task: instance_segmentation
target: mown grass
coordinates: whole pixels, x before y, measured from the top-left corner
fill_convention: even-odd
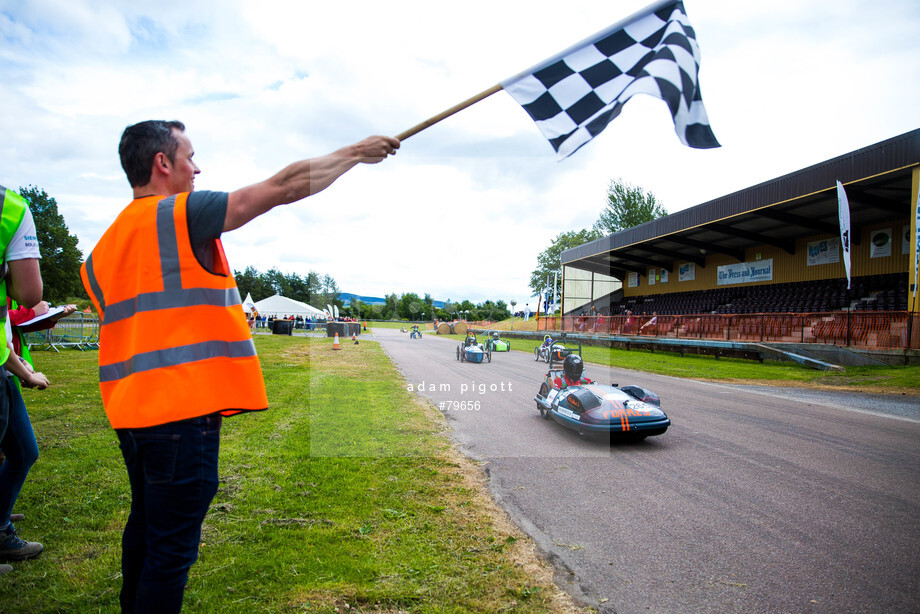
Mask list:
[[[761,363],[750,360],[723,358],[699,355],[687,355],[681,356],[677,353],[583,346],[583,357],[587,362],[672,376],[714,381],[791,386],[806,386],[851,389],[855,390],[910,394],[920,394],[920,365],[900,366],[872,366],[846,367],[844,372],[821,371],[792,362],[768,361]],[[513,349],[531,354],[543,340],[509,338]],[[444,335],[445,338],[461,340],[463,335]],[[484,335],[479,335],[480,341],[484,340]]]
[[[224,420],[221,446],[220,487],[203,527],[200,558],[192,570],[185,598],[185,611],[216,612],[546,612],[570,610],[572,605],[556,589],[546,568],[536,563],[532,543],[497,512],[475,467],[455,452],[442,432],[445,423],[439,413],[407,391],[398,373],[375,343],[345,344],[335,352],[326,339],[260,335],[256,337],[272,409]],[[36,364],[53,381],[50,390],[25,392],[41,453],[15,507],[27,517],[18,526],[24,538],[43,542],[47,550],[36,560],[15,564],[13,572],[0,577],[0,611],[6,613],[117,612],[120,583],[120,538],[131,498],[116,438],[104,416],[96,382],[96,352],[37,352]]]

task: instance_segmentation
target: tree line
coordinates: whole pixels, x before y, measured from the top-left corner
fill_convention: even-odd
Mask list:
[[[436,306],[431,295],[426,293],[423,297],[411,292],[398,295],[392,292],[383,297],[383,303],[366,303],[357,298],[347,301],[339,297],[340,291],[335,279],[329,275],[321,275],[312,271],[303,277],[295,273],[285,274],[274,268],[266,272],[261,272],[250,266],[242,272],[233,272],[242,297],[250,293],[255,303],[276,294],[305,303],[322,310],[330,306],[336,307],[342,316],[365,320],[405,320],[412,321],[451,320],[455,318],[464,318],[473,321],[490,320],[497,321],[509,318],[511,314],[505,302],[487,300],[476,305],[468,300],[454,302],[448,299],[442,306]]]

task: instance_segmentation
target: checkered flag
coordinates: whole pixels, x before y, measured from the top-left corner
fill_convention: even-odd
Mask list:
[[[711,130],[701,96],[698,77],[700,53],[693,28],[689,24],[682,1],[662,0],[531,69],[502,82],[501,86],[528,112],[561,159],[569,156],[601,132],[621,111],[626,102],[635,94],[644,93],[664,100],[669,106],[678,136],[685,145],[696,148],[711,148],[720,146]]]

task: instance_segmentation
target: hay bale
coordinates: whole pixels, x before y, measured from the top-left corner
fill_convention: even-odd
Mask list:
[[[450,325],[446,322],[440,322],[437,326],[437,334],[441,335],[445,335],[450,334],[451,330]]]
[[[453,331],[455,334],[466,335],[468,328],[467,322],[463,321],[458,321],[453,324]]]

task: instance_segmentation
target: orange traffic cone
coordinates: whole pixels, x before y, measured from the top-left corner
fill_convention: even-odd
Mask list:
[[[339,337],[337,331],[335,334],[333,346],[333,350],[339,350],[340,348]]]
[[[353,333],[353,338],[354,344],[358,345],[358,341],[356,337],[356,333]]]

